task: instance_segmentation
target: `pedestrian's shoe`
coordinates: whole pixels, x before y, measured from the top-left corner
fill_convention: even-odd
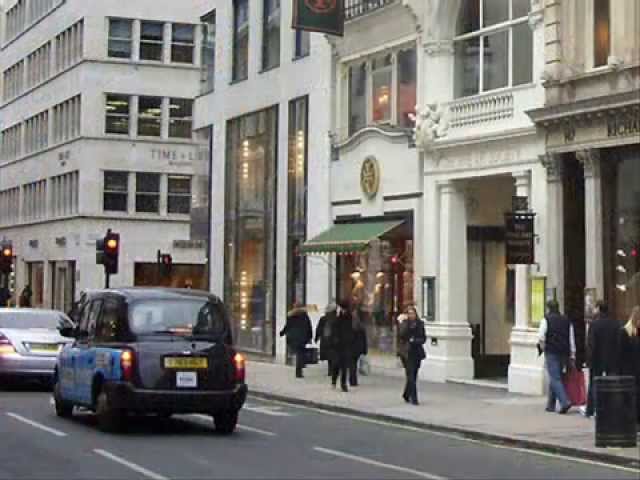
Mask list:
[[[346,385],[342,385],[341,388],[341,389],[343,392],[347,392],[349,391],[347,386]]]
[[[357,387],[359,386],[358,382],[354,382],[349,384],[351,385],[349,386],[353,387]]]
[[[402,397],[406,403],[409,403],[410,401],[409,397],[405,394],[403,394]]]
[[[572,405],[570,404],[569,404],[565,406],[561,408],[561,410],[557,413],[561,414],[565,414],[571,409]]]
[[[555,413],[555,408],[547,407],[545,409],[546,412]]]
[[[594,414],[593,413],[588,411],[586,406],[580,406],[579,409],[580,414],[586,418],[590,418],[594,416]]]
[[[419,404],[418,400],[416,399],[412,399],[410,403],[415,406],[418,406]]]
[[[296,374],[296,378],[304,378],[303,374],[299,373],[301,374]]]

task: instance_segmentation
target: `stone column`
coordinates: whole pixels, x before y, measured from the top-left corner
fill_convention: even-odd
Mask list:
[[[516,265],[516,288],[515,325],[512,330],[510,342],[511,346],[511,356],[508,374],[508,386],[510,392],[538,395],[543,394],[544,384],[544,374],[542,360],[537,354],[537,330],[531,327],[530,319],[531,313],[531,298],[530,265]],[[531,198],[531,171],[520,171],[513,174],[516,188],[516,195]]]
[[[586,288],[594,288],[597,292],[597,298],[601,299],[604,295],[603,248],[602,193],[600,155],[599,150],[583,150],[576,153],[576,157],[584,165],[585,189],[585,214]]]
[[[439,230],[440,244],[439,259],[439,273],[436,282],[438,304],[436,322],[427,326],[427,334],[429,338],[427,365],[423,370],[426,378],[435,381],[445,381],[450,378],[471,379],[475,373],[471,353],[471,329],[468,322],[467,263],[467,228],[465,196],[462,190],[452,181],[439,183],[440,204],[441,208]]]
[[[547,171],[547,192],[548,206],[546,214],[547,232],[546,244],[547,248],[547,288],[556,288],[557,298],[562,311],[564,311],[564,212],[563,189],[563,164],[560,155],[547,154],[540,157]]]

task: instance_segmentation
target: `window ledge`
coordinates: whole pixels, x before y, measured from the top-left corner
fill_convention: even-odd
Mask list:
[[[248,76],[243,78],[232,80],[229,83],[229,85],[232,86],[242,83],[248,80]]]
[[[406,139],[410,141],[413,135],[412,129],[386,124],[380,124],[376,125],[371,125],[364,127],[345,138],[335,138],[333,144],[336,149],[340,150],[351,146],[363,138],[370,135],[376,135],[392,139]]]
[[[306,53],[306,54],[295,56],[292,58],[292,62],[298,62],[310,57],[311,56],[310,53]]]
[[[261,74],[264,74],[277,69],[281,66],[279,64],[267,68],[263,68],[257,73]]]
[[[100,63],[116,65],[141,66],[157,68],[161,68],[185,70],[200,71],[200,67],[193,64],[174,62],[169,62],[146,60],[137,60],[105,56],[104,58],[91,58],[86,60],[95,63]]]

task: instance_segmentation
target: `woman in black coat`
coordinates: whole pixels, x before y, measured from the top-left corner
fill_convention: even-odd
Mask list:
[[[426,356],[423,345],[426,341],[426,335],[423,323],[418,317],[415,307],[411,306],[406,309],[406,313],[399,318],[400,323],[398,335],[398,354],[402,361],[406,376],[406,382],[404,392],[402,396],[405,401],[414,405],[418,405],[417,386],[417,378],[419,369],[422,361]]]
[[[316,329],[314,341],[319,344],[320,350],[320,360],[326,360],[328,364],[328,375],[331,376],[333,371],[332,359],[334,354],[330,339],[332,330],[334,326],[337,317],[335,304],[328,304],[325,310],[325,314],[320,319]]]
[[[280,336],[286,336],[287,344],[291,351],[295,352],[296,360],[296,378],[303,378],[304,355],[306,344],[311,341],[313,334],[311,322],[305,308],[300,305],[296,305],[288,314],[285,326],[280,333]]]
[[[348,392],[347,379],[347,372],[351,368],[355,333],[353,329],[353,321],[349,306],[347,302],[341,302],[338,306],[337,317],[331,332],[330,341],[333,348],[333,359],[332,386],[336,387],[338,376],[340,377],[342,391]]]
[[[635,306],[629,320],[623,329],[622,354],[622,371],[623,375],[627,375],[635,377],[636,385],[636,413],[637,423],[640,424],[640,306]]]

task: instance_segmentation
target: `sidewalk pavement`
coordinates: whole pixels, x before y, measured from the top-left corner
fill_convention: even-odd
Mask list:
[[[295,379],[293,367],[250,359],[247,365],[247,380],[251,395],[299,404],[426,429],[460,434],[472,438],[599,461],[640,468],[640,448],[595,448],[595,420],[583,418],[575,407],[566,415],[545,412],[546,398],[513,394],[500,390],[472,385],[446,384],[418,381],[420,406],[407,405],[401,397],[404,383],[402,378],[372,375],[359,377],[360,386],[353,388],[347,393],[331,388],[326,363],[305,368],[305,379]]]

